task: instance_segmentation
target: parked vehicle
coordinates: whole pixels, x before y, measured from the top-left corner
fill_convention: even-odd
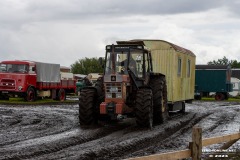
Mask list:
[[[210,91],[211,92],[215,92],[215,99],[218,100],[223,100],[228,99],[229,95],[228,92],[232,92],[233,90],[233,85],[231,82],[231,67],[226,65],[196,65],[195,94],[195,99],[199,100],[204,96],[209,96]]]
[[[115,120],[120,116],[135,116],[137,125],[144,127],[152,127],[153,124],[158,124],[164,122],[168,117],[168,111],[176,111],[185,112],[185,102],[190,102],[194,99],[195,56],[192,52],[188,50],[168,42],[160,40],[133,40],[131,41],[121,41],[117,42],[117,45],[106,45],[105,67],[103,77],[99,77],[94,87],[86,87],[81,90],[81,95],[79,101],[79,119],[80,125],[90,125],[99,120]]]
[[[240,80],[238,78],[232,77],[231,78],[231,82],[233,85],[233,91],[228,93],[230,94],[229,95],[233,97],[235,97],[239,96],[240,90]]]
[[[27,101],[35,101],[37,97],[50,97],[57,100],[64,101],[67,93],[75,93],[76,86],[74,78],[69,78],[70,74],[68,73],[60,73],[60,64],[52,64],[39,62],[29,61],[21,61],[17,60],[15,61],[2,61],[0,64],[1,71],[0,72],[0,97],[4,99],[9,99],[10,95],[11,96],[19,95],[17,96],[22,97]],[[61,74],[63,78],[61,80]]]
[[[91,80],[93,84],[95,84],[97,80],[101,75],[102,77],[102,74],[100,73],[89,73],[88,75],[90,80]]]

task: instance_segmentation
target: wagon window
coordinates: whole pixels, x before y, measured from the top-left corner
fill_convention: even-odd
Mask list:
[[[181,75],[182,61],[180,57],[178,59],[178,76],[182,76]]]
[[[192,61],[188,60],[187,67],[187,77],[190,77],[191,67],[191,62]]]

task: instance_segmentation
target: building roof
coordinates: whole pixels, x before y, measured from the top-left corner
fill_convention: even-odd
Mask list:
[[[88,75],[80,74],[75,74],[73,75],[77,78],[81,78],[79,79],[84,78]]]

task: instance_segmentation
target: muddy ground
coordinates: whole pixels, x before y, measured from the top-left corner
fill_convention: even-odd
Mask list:
[[[240,103],[230,102],[206,102],[196,101],[191,104],[186,104],[186,115],[174,115],[169,121],[161,125],[156,126],[151,130],[138,128],[135,123],[135,119],[125,119],[117,123],[102,124],[89,128],[80,128],[78,121],[78,105],[55,105],[33,106],[9,105],[0,105],[0,159],[35,159],[39,160],[52,159],[122,159],[153,154],[179,150],[187,148],[190,140],[191,142],[192,126],[197,125],[203,127],[203,138],[218,136],[235,133],[239,131],[240,125]],[[229,153],[217,153],[229,157],[233,154],[239,153],[240,145],[239,141],[230,148]],[[214,149],[218,149],[222,144],[218,144],[203,148],[208,151],[203,153],[203,159],[212,154]]]

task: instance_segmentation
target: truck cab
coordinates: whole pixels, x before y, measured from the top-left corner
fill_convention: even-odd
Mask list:
[[[24,96],[24,94],[28,88],[28,87],[32,85],[35,86],[36,84],[36,80],[35,63],[26,61],[2,61],[0,64],[0,95],[6,99],[8,99],[11,94],[16,94],[20,96]]]

